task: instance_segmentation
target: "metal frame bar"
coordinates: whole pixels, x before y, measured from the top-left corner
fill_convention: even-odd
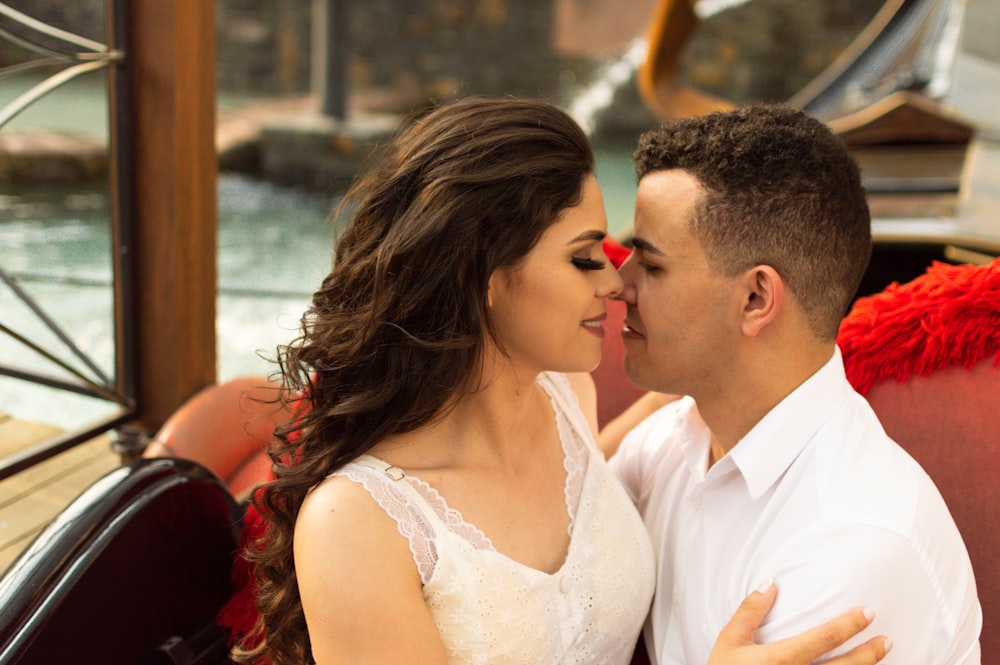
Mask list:
[[[123,56],[119,53],[113,53],[103,59],[79,64],[64,70],[46,79],[18,97],[0,110],[0,129],[18,114],[37,100],[74,79],[85,74],[103,69],[122,60]]]
[[[102,382],[105,388],[110,388],[110,380],[91,358],[84,353],[69,336],[19,284],[15,278],[10,275],[0,267],[0,281],[4,281],[14,293],[76,357]],[[40,353],[82,379],[87,380],[81,373],[68,366],[44,351],[32,342],[15,334],[4,326],[0,325],[0,329],[32,349]],[[0,364],[0,372],[4,368]]]
[[[63,42],[69,45],[98,53],[110,51],[106,45],[44,23],[11,7],[4,3],[0,3],[0,14],[36,32]]]
[[[130,407],[123,407],[115,413],[81,428],[45,439],[29,447],[0,459],[0,480],[5,479],[51,458],[76,446],[91,440],[97,436],[126,423],[134,417],[134,409]]]
[[[80,383],[0,365],[0,374],[65,391],[104,399],[120,407],[111,414],[72,431],[50,437],[0,460],[0,481],[134,419],[136,412],[136,352],[126,340],[135,339],[135,272],[134,245],[137,223],[132,193],[121,185],[122,176],[132,165],[129,120],[130,115],[128,77],[124,75],[125,55],[119,46],[124,44],[127,25],[127,0],[105,0],[109,44],[102,44],[47,25],[0,3],[0,14],[38,33],[90,52],[62,54],[15,35],[13,41],[46,58],[0,69],[0,78],[42,65],[67,64],[71,66],[39,83],[0,110],[0,128],[34,102],[82,74],[109,68],[110,139],[109,144],[109,211],[112,227],[112,241],[116,367],[113,379],[108,378],[13,279],[2,273],[3,280],[35,314],[100,380],[94,381],[23,338],[22,342],[79,378]],[[2,30],[1,36],[12,37],[8,30]]]
[[[134,193],[131,187],[123,186],[123,175],[133,171],[135,161],[132,140],[132,93],[125,67],[127,63],[124,59],[112,69],[109,79],[110,130],[109,149],[111,160],[109,171],[109,206],[112,217],[113,269],[116,365],[115,380],[116,392],[129,400],[132,417],[137,413],[136,400],[138,389],[138,352],[134,345],[126,342],[137,339],[138,319],[138,283],[135,246],[138,232],[138,218]],[[129,22],[127,0],[105,0],[108,18],[108,46],[123,53]]]

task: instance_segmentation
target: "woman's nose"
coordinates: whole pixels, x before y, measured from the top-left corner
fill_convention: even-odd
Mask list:
[[[602,279],[598,289],[597,296],[603,298],[613,298],[618,297],[623,288],[623,281],[617,270],[608,263],[609,270],[601,271],[602,275]]]

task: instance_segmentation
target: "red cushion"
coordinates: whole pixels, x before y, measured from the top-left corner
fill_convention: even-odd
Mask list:
[[[902,445],[930,475],[944,498],[963,537],[973,565],[984,621],[981,639],[983,662],[996,662],[1000,655],[1000,432],[998,428],[1000,404],[1000,368],[989,358],[980,361],[971,371],[962,366],[944,369],[927,376],[915,376],[904,382],[892,380],[876,385],[867,396],[888,434]]]

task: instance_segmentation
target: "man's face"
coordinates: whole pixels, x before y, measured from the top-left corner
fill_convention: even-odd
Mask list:
[[[640,180],[636,202],[634,231],[636,248],[619,270],[625,284],[621,298],[627,302],[626,326],[622,334],[626,349],[625,369],[630,379],[640,387],[663,392],[700,396],[719,389],[737,347],[741,303],[734,279],[721,276],[711,270],[700,240],[690,231],[689,223],[704,192],[696,178],[683,170],[653,171]]]

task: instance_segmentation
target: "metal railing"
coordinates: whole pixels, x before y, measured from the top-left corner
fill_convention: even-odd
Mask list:
[[[112,412],[84,426],[43,440],[0,459],[0,479],[6,478],[125,423],[135,415],[135,363],[126,343],[133,329],[130,302],[134,302],[128,277],[132,271],[129,248],[134,237],[134,216],[130,214],[130,194],[121,187],[110,187],[109,200],[113,245],[111,253],[114,273],[114,288],[116,368],[112,376],[108,376],[39,303],[19,283],[15,275],[0,266],[0,280],[37,320],[70,353],[67,361],[6,324],[0,315],[0,333],[65,372],[65,377],[54,376],[29,368],[0,364],[0,374],[47,387],[97,398],[114,405]],[[115,45],[122,44],[126,24],[124,0],[105,0],[109,43],[104,44],[47,24],[0,2],[0,37],[38,57],[0,68],[0,80],[31,70],[59,69],[0,109],[0,130],[16,116],[42,98],[84,74],[124,67],[125,53]],[[109,77],[110,132],[109,151],[109,183],[118,181],[116,173],[128,168],[127,93],[122,77]]]

